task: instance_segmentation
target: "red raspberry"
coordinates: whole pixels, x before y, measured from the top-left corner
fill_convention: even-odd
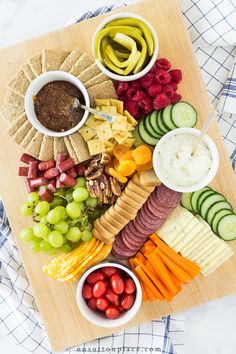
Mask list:
[[[125,109],[134,117],[138,116],[139,110],[138,103],[134,101],[129,101],[125,102]]]
[[[137,102],[141,101],[142,100],[147,96],[145,92],[142,90],[137,90],[135,95],[133,96],[133,100]]]
[[[170,84],[166,84],[168,85],[164,85],[163,88],[162,92],[166,94],[169,98],[172,98],[174,94],[174,90]]]
[[[149,72],[150,73],[148,73],[144,76],[141,78],[140,79],[140,80],[142,87],[147,88],[152,84],[154,80],[154,76],[153,74]]]
[[[141,82],[139,80],[135,80],[131,82],[131,86],[136,88],[137,89],[141,89],[142,87]]]
[[[128,100],[132,100],[134,96],[135,95],[137,90],[135,89],[137,88],[131,87],[127,90],[126,95],[128,99]]]
[[[181,100],[182,96],[176,92],[175,92],[172,98],[171,99],[171,103],[176,103]]]
[[[164,85],[169,83],[171,79],[171,77],[169,73],[163,70],[158,72],[157,71],[155,78],[157,82],[157,83],[162,84]]]
[[[176,83],[172,81],[171,80],[170,84],[172,87],[174,91],[176,91],[178,87],[177,83]]]
[[[148,94],[152,97],[156,97],[156,95],[162,92],[162,85],[157,83],[153,83],[152,86],[151,84],[147,90]]]
[[[168,71],[171,67],[171,63],[165,58],[159,58],[161,59],[157,59],[155,63],[156,67],[163,70]]]
[[[179,83],[182,79],[182,73],[180,69],[176,69],[174,70],[170,70],[169,73],[171,77],[171,80],[176,83]]]
[[[127,96],[123,95],[120,95],[118,96],[119,100],[120,100],[124,102],[128,101],[128,100]]]
[[[116,92],[118,96],[121,95],[125,94],[128,89],[130,86],[128,82],[119,82],[116,88]]]
[[[143,111],[146,113],[150,112],[153,109],[152,100],[151,98],[147,96],[148,97],[146,97],[140,101],[138,103],[139,106],[142,110]]]
[[[171,102],[167,95],[165,93],[161,93],[157,95],[154,99],[153,104],[153,108],[158,110],[163,108],[169,105]]]

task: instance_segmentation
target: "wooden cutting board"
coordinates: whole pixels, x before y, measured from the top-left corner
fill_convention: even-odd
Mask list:
[[[0,194],[3,199],[15,238],[42,317],[53,349],[57,351],[121,330],[121,328],[113,329],[103,329],[92,325],[81,316],[75,301],[75,292],[76,284],[62,284],[45,276],[42,272],[42,265],[50,260],[48,256],[39,254],[33,254],[28,250],[28,246],[20,241],[18,235],[21,229],[31,224],[31,220],[20,216],[19,208],[26,198],[26,189],[22,178],[17,176],[20,155],[22,151],[5,133],[6,123],[1,119],[0,177]],[[181,68],[183,72],[183,78],[179,90],[184,99],[192,103],[196,108],[199,114],[198,126],[201,127],[203,121],[212,109],[199,70],[177,0],[146,0],[121,9],[116,12],[133,12],[141,15],[151,22],[158,34],[160,46],[159,57],[164,56],[171,60],[174,68]],[[32,39],[5,49],[0,50],[0,105],[5,94],[5,87],[10,78],[27,58],[40,52],[43,48],[72,50],[76,46],[82,50],[91,54],[91,38],[96,27],[108,14]],[[229,294],[236,293],[236,255],[222,267],[207,278],[200,276],[189,284],[183,287],[183,291],[175,299],[171,304],[164,302],[151,302],[143,304],[139,314],[129,323],[124,327],[129,327],[171,313],[180,311],[185,309]],[[211,128],[209,134],[215,141],[220,152],[220,168],[212,186],[225,195],[236,209],[236,187],[233,172],[216,122]],[[236,241],[230,243],[236,254]]]

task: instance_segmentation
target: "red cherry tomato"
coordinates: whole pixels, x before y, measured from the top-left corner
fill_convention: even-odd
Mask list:
[[[118,295],[113,292],[110,288],[107,288],[105,295],[106,299],[111,302],[119,300],[118,299]]]
[[[88,284],[86,284],[83,286],[82,293],[82,294],[85,299],[89,299],[92,298],[93,294],[92,293],[92,286]]]
[[[135,298],[133,294],[129,294],[131,295],[125,295],[123,296],[121,301],[121,305],[125,310],[129,310],[133,305]]]
[[[120,303],[119,299],[118,299],[114,301],[110,301],[111,304],[117,306],[117,308],[120,304]]]
[[[124,290],[126,294],[130,294],[134,293],[135,289],[136,291],[136,286],[134,281],[132,280],[134,279],[128,278],[124,280]]]
[[[120,304],[118,307],[120,313],[126,312],[125,311],[125,310]]]
[[[102,267],[102,272],[103,272],[105,276],[110,278],[112,275],[117,273],[117,269],[114,267],[104,267],[103,269]]]
[[[98,271],[96,271],[88,275],[87,280],[87,282],[91,284],[95,284],[96,282],[100,280],[104,280],[105,277],[103,273]]]
[[[97,310],[96,301],[97,300],[93,297],[89,299],[87,303],[89,308],[92,310]]]
[[[96,305],[99,310],[104,311],[108,308],[109,304],[108,300],[106,298],[102,297],[100,299],[99,297],[96,301]]]
[[[117,274],[115,274],[111,276],[111,280],[110,281],[112,290],[117,294],[119,294],[123,293],[124,289],[124,282],[122,278]]]
[[[92,291],[93,295],[95,298],[99,298],[102,297],[106,290],[106,285],[104,281],[100,280],[96,282],[93,287]]]
[[[107,318],[111,319],[115,319],[119,317],[120,313],[117,307],[113,306],[111,306],[107,308],[105,313]]]

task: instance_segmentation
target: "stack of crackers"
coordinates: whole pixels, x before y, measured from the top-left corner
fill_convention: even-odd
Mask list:
[[[58,152],[67,152],[77,162],[82,162],[90,157],[87,146],[78,132],[65,138],[55,138],[44,135],[35,129],[28,120],[24,110],[24,97],[28,87],[35,78],[44,72],[58,70],[68,72],[80,79],[84,84],[88,91],[92,106],[96,97],[111,98],[117,98],[115,90],[112,81],[104,74],[100,70],[95,63],[86,53],[82,53],[76,48],[71,51],[72,52],[59,50],[49,50],[45,49],[39,54],[33,57],[29,58],[8,84],[8,89],[2,106],[0,109],[1,114],[9,124],[8,131],[9,136],[29,154],[40,160],[46,160],[56,158]]]

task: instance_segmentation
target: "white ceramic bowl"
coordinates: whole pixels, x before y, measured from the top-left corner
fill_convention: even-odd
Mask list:
[[[95,325],[106,328],[111,328],[121,326],[130,321],[138,312],[142,302],[142,292],[140,284],[135,274],[129,269],[123,265],[116,263],[108,262],[104,262],[99,264],[92,267],[85,272],[79,281],[76,292],[76,298],[77,304],[83,316],[89,321]],[[115,267],[124,271],[134,280],[136,287],[136,296],[135,301],[131,309],[121,314],[119,318],[113,320],[105,317],[102,313],[96,312],[90,309],[82,295],[82,291],[84,283],[88,275],[94,271],[101,268],[106,267],[111,267],[109,266]]]
[[[74,127],[66,131],[62,132],[58,132],[48,129],[40,123],[40,122],[37,118],[34,108],[33,96],[37,95],[41,88],[48,83],[54,81],[66,81],[71,83],[79,89],[82,93],[84,97],[86,106],[90,106],[90,101],[88,93],[82,82],[74,76],[66,72],[60,71],[50,71],[42,74],[37,77],[32,81],[27,90],[24,101],[25,111],[29,121],[33,125],[35,129],[39,131],[43,134],[53,137],[62,137],[67,136],[74,133],[80,129],[84,124],[88,116],[89,112],[85,110],[83,116],[79,123]]]
[[[159,163],[159,152],[163,144],[167,141],[172,137],[177,135],[186,134],[197,136],[201,135],[200,134],[200,130],[193,128],[179,128],[169,132],[162,137],[157,144],[154,150],[153,155],[153,166],[156,174],[160,181],[168,187],[173,190],[184,193],[189,192],[193,192],[202,188],[207,185],[212,181],[216,174],[219,166],[219,153],[217,147],[213,141],[208,135],[204,135],[203,140],[206,144],[211,154],[212,162],[210,169],[208,173],[203,180],[196,184],[188,186],[178,186],[171,183],[167,180],[163,172]]]
[[[153,66],[157,58],[158,54],[159,47],[158,38],[155,30],[151,24],[144,18],[140,16],[133,13],[129,13],[123,12],[125,13],[118,13],[110,16],[102,21],[96,29],[93,36],[92,41],[92,51],[94,56],[94,52],[95,39],[99,31],[103,29],[106,24],[114,20],[124,18],[133,18],[138,19],[144,22],[149,28],[152,34],[154,42],[154,52],[151,59],[147,65],[141,71],[136,74],[124,76],[116,74],[112,72],[104,66],[102,62],[94,57],[97,65],[102,72],[112,79],[118,81],[132,81],[140,78],[150,71],[150,70]]]

